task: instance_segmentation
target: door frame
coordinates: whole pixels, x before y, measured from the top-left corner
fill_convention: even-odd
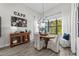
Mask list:
[[[77,56],[79,56],[79,47],[78,49],[79,45],[78,47],[79,43],[79,39],[78,28],[79,21],[77,20],[79,19],[78,14],[79,10],[78,12],[79,8],[79,6],[77,2],[75,5],[75,10],[76,8],[75,13],[75,19],[74,17],[75,21],[75,48],[76,52],[75,50]]]

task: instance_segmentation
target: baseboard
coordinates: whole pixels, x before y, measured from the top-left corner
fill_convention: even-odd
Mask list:
[[[0,46],[0,48],[2,48],[10,46],[10,44],[8,44]]]

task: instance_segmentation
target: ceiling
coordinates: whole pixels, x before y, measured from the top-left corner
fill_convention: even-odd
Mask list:
[[[60,4],[58,3],[26,3],[25,5],[34,11],[38,13],[43,13],[43,4],[44,6],[44,12],[48,11],[50,9],[54,8],[58,5]]]

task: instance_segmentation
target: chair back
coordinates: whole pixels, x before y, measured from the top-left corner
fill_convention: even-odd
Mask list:
[[[56,38],[56,42],[60,42],[59,41],[62,37],[62,35],[57,35]]]
[[[38,40],[39,38],[40,40],[40,35],[38,34],[34,34],[34,39]]]

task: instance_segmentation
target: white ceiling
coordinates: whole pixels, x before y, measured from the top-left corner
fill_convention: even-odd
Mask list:
[[[43,11],[43,4],[44,4],[44,12],[48,11],[50,9],[54,8],[58,5],[60,4],[58,3],[29,3],[24,4],[31,9],[37,12],[38,13],[42,13]]]

